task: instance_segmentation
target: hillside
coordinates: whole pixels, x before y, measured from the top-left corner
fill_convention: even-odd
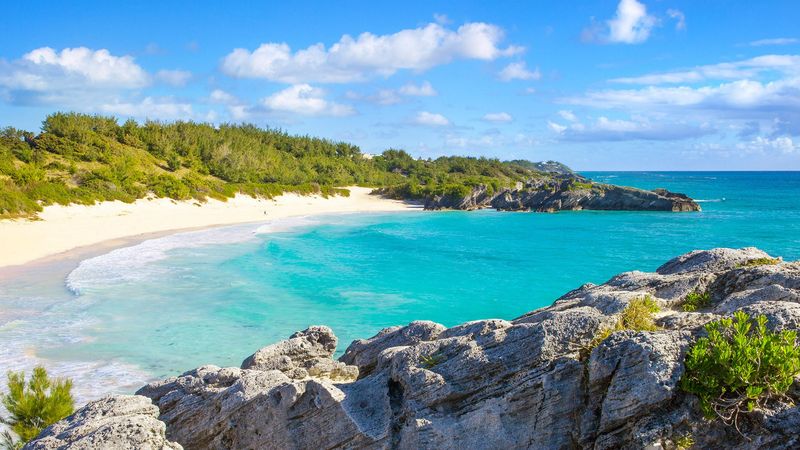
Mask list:
[[[7,127],[0,131],[0,217],[31,216],[48,204],[88,204],[104,200],[132,201],[150,194],[177,199],[229,198],[238,193],[269,197],[288,191],[300,193],[345,194],[338,186],[358,185],[376,187],[391,187],[404,198],[423,198],[427,195],[462,192],[481,184],[497,188],[546,174],[519,165],[486,158],[444,157],[433,160],[415,159],[402,150],[389,150],[373,158],[365,158],[358,147],[351,144],[306,136],[292,136],[281,130],[258,128],[252,125],[213,125],[193,122],[160,123],[127,121],[120,125],[115,118],[68,113],[56,113],[46,118],[39,134]]]

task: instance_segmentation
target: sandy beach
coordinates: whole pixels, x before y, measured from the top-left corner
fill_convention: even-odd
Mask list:
[[[196,201],[178,201],[162,198],[141,199],[131,204],[120,202],[105,202],[90,206],[76,205],[65,206],[55,205],[46,207],[39,215],[39,220],[0,220],[0,267],[16,266],[60,255],[75,249],[118,239],[211,226],[263,221],[279,218],[328,213],[400,211],[414,208],[407,203],[370,195],[372,188],[350,187],[350,197],[338,197],[304,196],[288,193],[270,200],[240,195],[225,202],[210,200],[204,203]]]

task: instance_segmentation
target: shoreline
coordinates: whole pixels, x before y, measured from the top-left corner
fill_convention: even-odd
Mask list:
[[[171,234],[229,225],[254,223],[299,216],[338,213],[378,212],[405,211],[419,209],[412,204],[371,195],[372,188],[347,187],[350,191],[350,197],[337,196],[325,198],[318,195],[306,196],[289,193],[270,199],[257,199],[239,194],[226,202],[210,199],[202,204],[194,200],[182,201],[160,198],[141,199],[129,204],[117,201],[90,205],[48,206],[39,214],[40,220],[0,220],[0,248],[5,249],[0,254],[0,280],[34,270],[39,266],[51,267],[55,262],[89,258],[122,247]]]

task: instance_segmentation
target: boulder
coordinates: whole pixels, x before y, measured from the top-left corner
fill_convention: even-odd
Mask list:
[[[48,427],[35,439],[25,445],[24,450],[53,450],[57,449],[94,450],[116,449],[123,450],[182,450],[181,445],[169,441],[165,436],[165,424],[158,419],[159,410],[148,398],[141,396],[119,395],[90,402],[70,416]]]

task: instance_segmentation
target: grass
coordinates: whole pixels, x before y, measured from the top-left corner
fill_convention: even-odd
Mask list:
[[[688,312],[693,312],[698,310],[704,308],[709,305],[711,300],[711,296],[710,292],[694,292],[690,293],[686,296],[682,305],[683,311]]]
[[[424,355],[420,356],[420,362],[422,367],[426,369],[430,369],[443,362],[445,358],[443,354],[437,353],[429,355]]]
[[[778,258],[763,257],[761,258],[757,258],[751,259],[741,264],[737,265],[737,268],[745,268],[762,266],[767,265],[777,265],[782,261]]]
[[[627,330],[638,331],[656,331],[660,328],[655,324],[654,314],[661,310],[651,295],[636,298],[630,301],[613,326],[601,328],[587,346],[582,350],[583,356],[587,357],[593,349],[615,332]]]

